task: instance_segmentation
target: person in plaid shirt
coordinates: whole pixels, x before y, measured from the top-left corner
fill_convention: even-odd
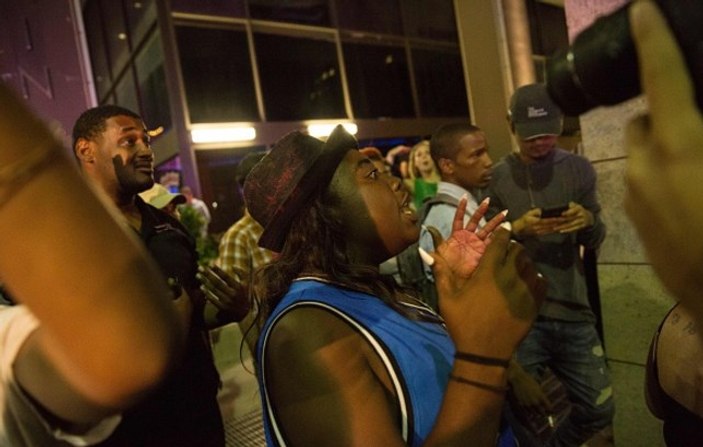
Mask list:
[[[215,265],[231,275],[239,279],[240,283],[244,288],[248,288],[253,273],[260,267],[273,260],[274,252],[258,246],[258,241],[263,229],[250,215],[245,208],[244,216],[232,225],[225,233],[220,241],[218,257],[215,261]],[[248,173],[266,153],[260,152],[255,152],[244,157],[236,169],[235,179],[241,192]],[[253,353],[258,331],[247,330],[251,327],[252,317],[257,313],[250,311],[248,316],[241,321],[241,326],[246,332],[247,343]]]

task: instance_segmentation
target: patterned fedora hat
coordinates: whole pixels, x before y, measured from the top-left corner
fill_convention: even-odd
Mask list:
[[[264,230],[259,240],[259,246],[278,252],[282,250],[292,221],[305,204],[309,201],[315,191],[326,187],[347,151],[358,148],[358,141],[339,124],[329,136],[325,142],[297,131],[289,133],[277,141],[269,153],[254,167],[246,178],[244,186],[244,197],[247,208],[252,217],[263,226]]]

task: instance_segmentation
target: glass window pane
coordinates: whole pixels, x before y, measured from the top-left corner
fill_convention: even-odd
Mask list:
[[[404,24],[407,36],[450,41],[457,42],[456,22],[452,0],[401,0]]]
[[[412,55],[417,92],[420,104],[420,112],[422,116],[468,116],[469,112],[462,64],[460,55],[458,51],[450,51],[442,49],[412,49]]]
[[[132,70],[128,68],[123,77],[118,82],[115,89],[116,104],[140,114],[139,100],[138,99]]]
[[[564,8],[533,1],[526,2],[530,26],[531,40],[533,53],[538,55],[551,56],[558,51],[567,49],[569,45]]]
[[[288,22],[321,26],[330,26],[330,22],[329,4],[328,0],[289,0],[285,1],[275,0],[249,0],[249,11],[251,18],[258,19],[282,22]]]
[[[101,4],[103,20],[105,27],[105,34],[107,41],[108,51],[113,78],[119,76],[121,71],[125,67],[130,55],[130,51],[128,43],[128,39],[122,3],[114,0],[102,0]]]
[[[161,43],[161,39],[159,33],[154,33],[147,43],[136,57],[135,68],[142,101],[142,114],[145,121],[152,128],[163,126],[165,130],[171,128],[171,120],[167,88],[164,67],[164,58]]]
[[[235,17],[245,17],[245,11],[244,0],[171,0],[171,7],[172,11],[201,14],[226,16]]]
[[[339,27],[344,29],[361,30],[389,34],[402,35],[401,15],[398,0],[336,0],[336,14]]]
[[[345,64],[352,105],[354,110],[354,117],[362,118],[399,117],[411,117],[415,115],[414,111],[406,58],[404,48],[399,47],[345,43],[343,47]]]
[[[114,94],[110,94],[101,100],[100,103],[101,105],[106,104],[116,104],[115,97],[115,95]]]
[[[267,120],[276,121],[328,118],[346,118],[335,43],[330,41],[265,34],[256,34],[254,39],[265,106]]]
[[[191,123],[236,121],[259,121],[259,116],[246,33],[242,30],[177,26],[176,31],[182,70]]]
[[[124,0],[124,6],[127,16],[127,22],[130,32],[132,47],[134,48],[138,47],[150,28],[156,22],[156,5],[155,0]]]
[[[98,99],[101,103],[106,94],[112,86],[111,78],[107,56],[106,45],[103,33],[104,29],[101,18],[99,0],[88,1],[84,10],[84,22],[92,67],[95,86]]]

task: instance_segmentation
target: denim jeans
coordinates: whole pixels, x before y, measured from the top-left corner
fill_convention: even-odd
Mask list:
[[[569,416],[559,425],[546,445],[577,447],[590,439],[593,435],[611,424],[614,416],[614,406],[610,379],[601,342],[593,323],[538,319],[518,349],[516,358],[526,371],[538,378],[548,366],[560,380],[565,388],[572,406]]]

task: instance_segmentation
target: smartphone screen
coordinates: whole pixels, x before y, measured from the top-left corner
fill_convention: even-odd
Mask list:
[[[560,217],[562,213],[568,209],[568,205],[562,205],[562,206],[547,208],[542,209],[541,216],[541,218],[543,218]]]

